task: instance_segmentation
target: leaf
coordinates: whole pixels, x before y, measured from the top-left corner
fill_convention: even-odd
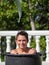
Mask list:
[[[15,0],[18,10],[19,16],[18,22],[20,22],[21,17],[22,15],[21,4],[21,0]]]
[[[7,0],[2,0],[3,3],[7,2]]]

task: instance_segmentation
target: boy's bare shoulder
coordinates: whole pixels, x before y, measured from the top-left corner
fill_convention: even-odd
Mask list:
[[[30,48],[29,52],[32,54],[35,54],[37,52],[35,48]]]
[[[17,54],[17,53],[16,49],[14,49],[9,52],[12,54]]]

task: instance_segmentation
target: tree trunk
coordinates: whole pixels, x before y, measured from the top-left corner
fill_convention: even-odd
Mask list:
[[[31,29],[34,30],[35,30],[35,27],[34,22],[32,18],[32,16],[30,16],[30,21]]]
[[[32,5],[30,0],[28,0],[28,2],[30,13],[30,18],[29,16],[30,19],[30,23],[32,31],[33,30],[35,30],[35,26],[32,16],[31,12],[32,8]]]

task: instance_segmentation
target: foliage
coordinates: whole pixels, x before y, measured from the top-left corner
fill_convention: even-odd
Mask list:
[[[49,28],[49,1],[47,0],[31,0],[32,6],[32,11],[31,11],[33,19],[34,19],[36,29],[39,30],[48,30]]]
[[[40,41],[40,45],[41,51],[46,49],[46,43],[45,39],[46,41],[45,37],[41,36]]]
[[[22,12],[22,17],[21,22],[18,22],[18,16],[19,18],[18,13],[17,7],[15,2],[11,2],[7,1],[9,2],[0,4],[0,22],[1,26],[0,24],[0,30],[14,30],[25,29],[23,30],[28,29],[29,31],[30,27],[30,24],[28,18],[29,20],[28,14],[27,16],[26,11],[23,11],[27,9],[26,7],[28,6],[24,7],[26,6],[22,7],[24,8]],[[23,4],[25,4],[24,2]]]
[[[41,36],[39,44],[40,44],[41,53],[42,55],[42,59],[45,60],[46,56],[46,43],[45,39],[46,41],[45,36]]]
[[[29,20],[30,12],[32,14],[32,18],[33,18],[35,25],[35,27],[37,30],[48,30],[49,29],[49,1],[48,0],[30,0],[31,1],[31,5],[33,6],[31,8],[32,8],[32,10],[29,10],[29,7],[28,7],[29,5],[28,5],[29,0],[23,0],[21,1],[22,16],[20,22],[18,22],[18,19],[19,19],[18,9],[20,9],[20,8],[17,8],[18,6],[16,4],[17,1],[16,0],[12,0],[12,1],[11,0],[6,0],[5,1],[3,0],[3,2],[0,4],[0,30],[19,30],[19,29],[23,29],[23,30],[31,30],[31,26],[30,26],[30,20]],[[7,2],[6,1],[7,1]],[[16,2],[15,2],[16,1]]]
[[[32,48],[36,48],[36,43],[34,38],[33,37],[31,38],[30,47]]]

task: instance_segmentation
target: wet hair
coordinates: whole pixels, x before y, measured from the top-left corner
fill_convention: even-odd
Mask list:
[[[17,41],[17,37],[20,35],[25,36],[27,40],[28,43],[28,33],[24,31],[21,31],[17,33],[16,38]]]

